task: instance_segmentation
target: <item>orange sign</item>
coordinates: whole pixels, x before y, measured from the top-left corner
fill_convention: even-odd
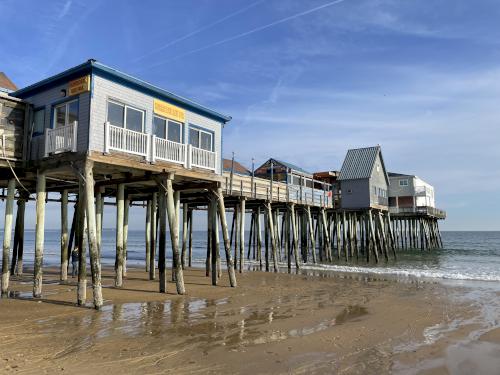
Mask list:
[[[160,100],[154,99],[154,113],[158,114],[164,117],[175,120],[181,122],[185,122],[185,110]]]
[[[69,82],[68,87],[68,96],[71,96],[79,94],[85,92],[90,91],[90,75],[89,75],[82,77]]]

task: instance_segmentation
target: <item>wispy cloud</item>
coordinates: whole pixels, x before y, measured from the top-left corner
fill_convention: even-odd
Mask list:
[[[171,58],[148,66],[139,71],[155,68],[184,57],[200,52],[210,49],[214,47],[234,41],[265,30],[290,21],[335,5],[339,4],[347,0],[335,0],[309,9],[275,21],[265,25],[257,27],[247,31],[220,40],[192,50],[182,53]]]
[[[67,0],[64,5],[59,14],[57,18],[60,20],[61,19],[65,17],[68,13],[72,4],[72,0]]]
[[[133,60],[134,63],[144,60],[144,59],[164,50],[170,47],[194,36],[204,32],[208,31],[218,25],[235,17],[264,2],[264,0],[259,0],[248,5],[207,25],[190,32],[167,43],[141,56],[140,56]]]

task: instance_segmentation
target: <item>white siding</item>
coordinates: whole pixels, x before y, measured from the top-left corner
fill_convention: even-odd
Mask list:
[[[145,132],[152,133],[153,108],[154,97],[114,82],[94,74],[93,79],[93,89],[92,108],[90,130],[92,135],[90,139],[90,150],[95,151],[104,152],[104,125],[107,119],[107,103],[108,99],[112,99],[145,111]],[[221,173],[221,158],[222,124],[214,120],[186,110],[186,124],[184,124],[184,143],[187,143],[188,133],[187,125],[190,123],[199,127],[204,128],[214,133],[214,149],[217,154],[216,165],[216,173]]]

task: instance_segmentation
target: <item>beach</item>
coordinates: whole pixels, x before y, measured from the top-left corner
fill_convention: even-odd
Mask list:
[[[312,271],[270,273],[255,271],[238,274],[238,288],[229,288],[227,273],[223,272],[218,286],[212,286],[203,269],[187,269],[185,275],[187,295],[175,295],[175,284],[168,283],[168,294],[157,293],[158,282],[148,280],[146,272],[139,268],[129,269],[122,289],[113,288],[113,270],[105,267],[103,280],[105,304],[101,312],[93,310],[91,305],[92,293],[89,282],[86,308],[75,305],[76,287],[74,278],[66,284],[59,284],[56,268],[48,268],[45,273],[44,298],[39,301],[31,299],[32,275],[27,272],[23,277],[13,277],[11,298],[0,300],[0,373],[92,373],[98,371],[109,373],[340,373],[344,374],[419,373],[423,374],[466,373],[496,374],[499,367],[500,332],[498,328],[481,331],[481,310],[478,305],[456,297],[467,295],[463,286],[452,286],[430,281],[376,277],[368,275]]]

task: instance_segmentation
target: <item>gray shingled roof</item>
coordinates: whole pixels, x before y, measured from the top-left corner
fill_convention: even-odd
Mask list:
[[[374,146],[376,147],[371,147],[347,150],[348,151],[343,163],[338,180],[364,179],[372,177],[371,176],[376,159],[381,150],[380,146]],[[382,163],[383,165],[383,160],[381,156]]]

